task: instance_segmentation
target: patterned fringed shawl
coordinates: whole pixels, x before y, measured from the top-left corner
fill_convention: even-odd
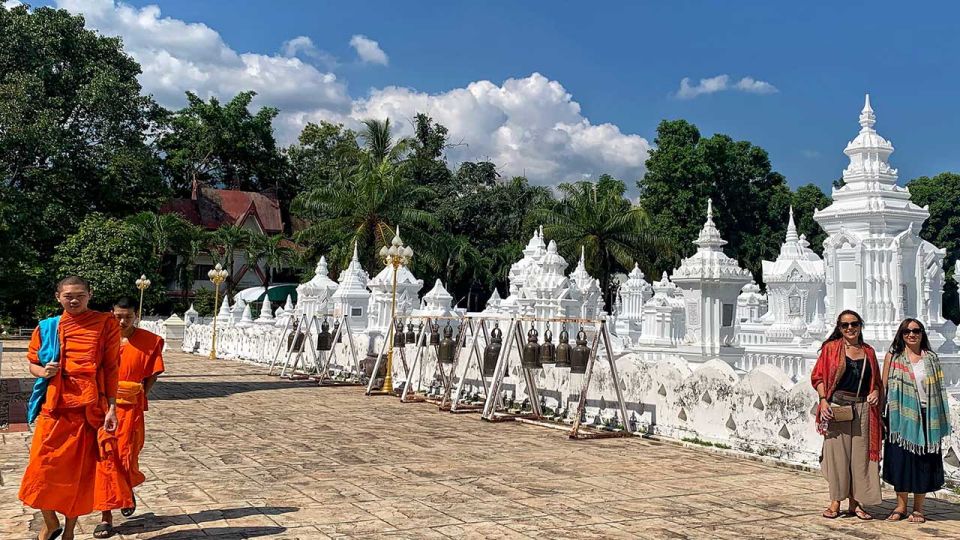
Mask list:
[[[887,384],[889,431],[888,440],[915,454],[935,453],[940,450],[942,440],[950,434],[951,430],[947,398],[943,373],[937,355],[931,351],[926,351],[921,361],[925,362],[926,380],[916,382],[912,367],[906,352],[900,354],[892,358]],[[926,432],[921,417],[921,406],[916,384],[923,384],[927,394],[926,421]]]

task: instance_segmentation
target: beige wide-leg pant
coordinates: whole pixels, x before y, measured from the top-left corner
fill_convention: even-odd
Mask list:
[[[846,422],[831,422],[823,443],[821,469],[824,476],[829,483],[830,499],[837,502],[851,497],[863,505],[876,505],[882,502],[880,486],[879,464],[869,460],[869,405],[864,402],[854,404],[854,419]]]

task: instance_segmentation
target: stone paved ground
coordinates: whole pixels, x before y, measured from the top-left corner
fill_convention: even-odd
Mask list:
[[[167,358],[168,372],[156,389],[148,419],[148,438],[141,462],[148,482],[139,489],[140,507],[136,517],[118,521],[122,538],[339,538],[878,538],[960,537],[960,507],[936,500],[929,505],[931,521],[924,526],[820,518],[827,486],[818,475],[637,438],[570,442],[561,431],[510,423],[493,424],[480,421],[476,415],[451,415],[426,404],[401,404],[387,397],[364,397],[358,388],[323,388],[267,377],[262,368],[171,353]],[[0,539],[34,538],[39,527],[39,513],[22,507],[15,496],[28,453],[29,433],[0,432]],[[6,342],[2,376],[26,378],[21,342]],[[89,538],[96,520],[85,517],[79,538]],[[889,502],[876,512],[885,515],[892,507]]]

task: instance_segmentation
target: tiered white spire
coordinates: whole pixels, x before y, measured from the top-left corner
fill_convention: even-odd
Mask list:
[[[223,296],[217,317],[218,322],[223,323],[231,323],[233,319],[231,315],[231,307],[229,303],[229,299],[227,295]]]
[[[867,93],[863,109],[859,116],[860,131],[854,139],[848,143],[843,152],[849,157],[849,163],[843,172],[844,187],[833,190],[833,203],[825,209],[814,212],[814,217],[830,235],[837,233],[841,227],[855,231],[859,230],[866,234],[876,234],[878,227],[895,235],[912,224],[917,231],[930,213],[909,201],[909,190],[897,185],[897,170],[889,165],[888,160],[894,149],[893,145],[877,133],[874,128],[876,117]]]
[[[237,326],[242,327],[248,327],[252,325],[254,321],[253,322],[252,316],[251,309],[249,305],[245,304],[242,314]]]
[[[712,199],[708,199],[707,219],[699,234],[698,239],[693,243],[705,250],[714,251],[719,251],[727,242],[723,240],[713,220]]]
[[[766,283],[824,281],[824,268],[822,260],[814,251],[809,248],[809,243],[803,235],[798,236],[794,220],[793,210],[791,206],[785,240],[781,247],[780,253],[776,261],[762,261],[763,278]]]
[[[484,311],[486,313],[494,312],[498,312],[501,304],[502,299],[497,289],[494,288],[493,292],[487,302]]]
[[[272,313],[272,307],[268,295],[265,294],[263,300],[260,312],[258,317],[255,322],[259,324],[273,324],[274,320],[274,317]]]
[[[793,243],[799,240],[795,223],[794,218],[794,214],[792,204],[789,209],[789,217],[786,238],[786,243]]]
[[[359,261],[357,244],[355,241],[352,258],[347,268],[342,271],[338,279],[339,283],[339,287],[333,297],[342,296],[349,292],[354,292],[361,290],[366,294],[366,286],[369,279],[368,275],[363,269]]]
[[[243,311],[246,305],[244,299],[237,294],[235,297],[235,302],[233,306],[230,310],[234,321],[238,321],[241,319]]]
[[[707,279],[742,283],[736,287],[737,291],[750,280],[750,272],[740,267],[736,260],[729,257],[723,252],[722,247],[727,243],[721,236],[713,220],[712,200],[708,199],[707,217],[697,239],[694,243],[698,246],[697,252],[683,261],[680,267],[676,269],[673,275],[673,281],[678,283],[682,280],[702,280]]]
[[[581,245],[581,252],[579,261],[574,271],[569,276],[571,281],[573,281],[579,291],[585,295],[595,291],[599,293],[600,289],[599,282],[588,273],[585,267],[585,248]]]
[[[431,311],[443,311],[448,310],[452,307],[453,298],[445,288],[440,279],[436,279],[434,287],[423,297],[424,305],[424,309]]]
[[[566,261],[558,252],[556,242],[551,240],[543,257],[539,268],[531,273],[523,288],[525,292],[530,292],[524,295],[531,298],[540,297],[543,292],[553,293],[558,289],[566,289],[569,283],[564,273],[568,265]]]

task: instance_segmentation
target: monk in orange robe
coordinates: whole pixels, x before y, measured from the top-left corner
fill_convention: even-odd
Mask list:
[[[19,497],[25,505],[41,510],[44,521],[38,539],[49,540],[62,535],[65,540],[73,540],[77,517],[93,512],[97,480],[97,463],[105,442],[108,446],[117,425],[115,402],[118,384],[119,346],[119,327],[111,314],[88,310],[88,303],[92,295],[89,284],[82,278],[72,276],[59,281],[55,297],[64,309],[58,324],[59,354],[55,361],[41,365],[38,354],[41,348],[39,327],[33,334],[28,351],[31,374],[48,380],[45,396],[35,425],[29,461],[20,486]],[[66,517],[61,529],[57,513]]]
[[[133,299],[124,296],[113,305],[113,314],[120,327],[120,361],[117,406],[118,427],[116,432],[119,461],[125,478],[119,485],[130,487],[129,500],[134,503],[125,507],[121,504],[127,497],[127,493],[111,493],[109,489],[99,493],[106,497],[96,502],[95,508],[102,511],[101,523],[95,532],[95,537],[106,538],[113,534],[113,521],[112,510],[121,509],[122,515],[128,517],[135,512],[135,500],[132,494],[132,488],[143,483],[145,478],[139,468],[139,455],[144,445],[145,437],[144,413],[147,409],[147,395],[164,369],[162,354],[164,339],[150,332],[137,328],[137,309]],[[99,465],[101,476],[109,476],[110,461],[103,460]]]

